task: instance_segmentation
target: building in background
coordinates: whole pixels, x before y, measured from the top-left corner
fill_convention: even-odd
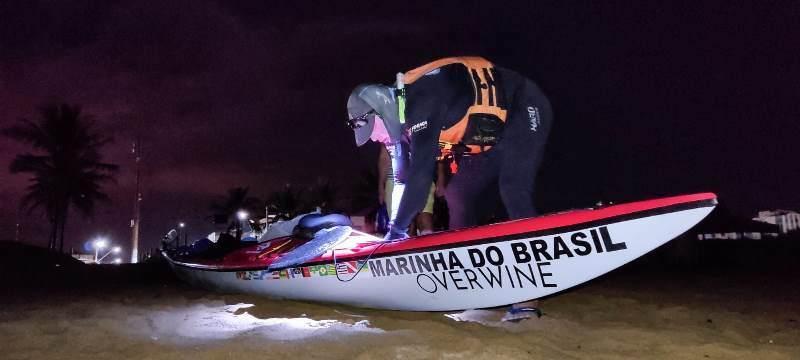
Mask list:
[[[752,220],[770,224],[777,225],[780,233],[783,234],[800,229],[800,213],[788,210],[767,210],[763,211],[759,211],[758,216]]]
[[[86,264],[94,264],[95,262],[94,254],[87,254],[73,253],[72,256],[74,258],[81,261]]]

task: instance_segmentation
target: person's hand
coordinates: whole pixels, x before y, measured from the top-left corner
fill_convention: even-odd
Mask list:
[[[406,230],[404,229],[400,229],[392,225],[389,229],[384,238],[385,241],[398,240],[400,240],[405,239],[409,237]]]
[[[377,210],[376,219],[376,231],[382,233],[387,232],[389,225],[389,216],[385,204],[381,204]]]

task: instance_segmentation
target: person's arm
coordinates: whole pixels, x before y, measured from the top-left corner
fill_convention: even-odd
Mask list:
[[[410,146],[410,163],[407,169],[400,169],[401,180],[405,181],[405,190],[393,225],[387,235],[387,239],[405,238],[408,227],[416,215],[423,209],[429,193],[435,171],[436,155],[438,151],[438,142],[441,129],[452,120],[463,115],[458,102],[461,93],[457,91],[462,86],[464,90],[465,99],[470,98],[471,81],[465,72],[465,68],[463,66],[452,68],[463,76],[443,70],[425,76],[407,88],[406,125],[409,130]],[[464,85],[454,81],[454,79],[460,80]]]
[[[388,168],[391,161],[387,150],[385,146],[380,146],[380,150],[378,162],[378,196],[379,204],[385,204],[385,195],[386,183],[388,176]]]
[[[438,146],[438,136],[437,127],[431,125],[411,133],[410,159],[406,168],[395,169],[401,181],[405,183],[405,187],[395,220],[392,226],[393,230],[404,233],[418,212],[423,209],[432,183],[435,169],[435,157]],[[401,151],[397,151],[398,156],[403,156]]]

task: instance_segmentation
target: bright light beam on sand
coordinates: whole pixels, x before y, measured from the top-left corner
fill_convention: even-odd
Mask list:
[[[371,327],[368,320],[362,320],[351,324],[332,319],[316,320],[305,317],[287,318],[279,317],[262,319],[242,310],[252,308],[253,304],[240,303],[233,305],[211,306],[200,305],[160,312],[154,316],[149,316],[152,327],[151,339],[155,340],[172,338],[176,340],[221,340],[233,338],[239,336],[250,336],[255,335],[267,338],[281,340],[299,340],[326,334],[335,335],[346,335],[360,333],[383,333],[382,329]]]

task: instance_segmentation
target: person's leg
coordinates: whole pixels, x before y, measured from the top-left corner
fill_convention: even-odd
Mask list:
[[[433,233],[433,214],[429,212],[420,212],[416,218],[418,235],[425,235]]]
[[[445,197],[444,199],[444,193],[442,197],[436,197],[434,200],[434,230],[449,230],[449,210]]]
[[[449,211],[449,229],[454,230],[478,225],[479,215],[482,205],[484,189],[496,179],[496,162],[490,154],[490,150],[480,155],[466,156],[460,160],[458,172],[452,178],[446,189],[445,194]]]
[[[384,199],[385,205],[389,216],[390,222],[394,215],[392,210],[393,208],[393,200],[392,196],[394,188],[394,182],[391,180],[386,180],[384,188]]]
[[[536,177],[542,157],[541,145],[526,155],[518,154],[506,154],[507,159],[503,168],[500,173],[499,186],[500,195],[507,213],[509,220],[533,217],[539,214],[534,205],[534,192]]]
[[[417,225],[416,216],[413,221],[409,224],[409,227],[407,233],[409,237],[414,237],[418,235],[417,230],[418,230]],[[419,215],[418,213],[417,218]]]
[[[505,132],[506,136],[498,146],[501,151],[502,162],[499,179],[499,191],[510,220],[536,216],[537,212],[534,205],[534,195],[535,182],[539,166],[541,162],[545,145],[551,128],[553,117],[549,102],[533,82],[526,82],[517,94],[514,111],[510,112]],[[502,321],[519,321],[541,315],[539,300],[533,300],[512,305]]]
[[[418,215],[416,219],[417,224],[417,228],[419,235],[424,235],[429,234],[433,232],[433,223],[434,201],[435,184],[432,184],[426,202],[425,206],[421,212]]]
[[[531,82],[526,82],[520,91],[513,111],[509,113],[509,117],[505,131],[506,135],[498,146],[501,153],[501,165],[499,179],[499,185],[500,195],[502,199],[510,220],[531,217],[538,215],[534,205],[534,191],[536,178],[552,123],[552,113],[549,102],[535,85]]]

